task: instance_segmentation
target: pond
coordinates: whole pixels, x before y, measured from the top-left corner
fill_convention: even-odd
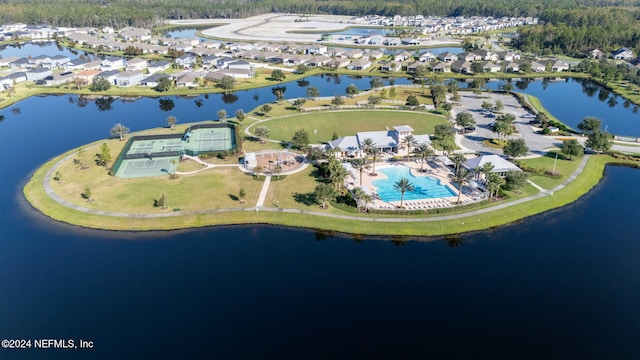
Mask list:
[[[577,125],[586,117],[596,117],[601,119],[608,132],[618,135],[640,137],[640,116],[638,107],[629,101],[615,94],[603,87],[587,80],[571,78],[554,80],[548,79],[531,80],[525,79],[513,81],[515,91],[533,95],[539,98],[546,109],[557,118],[572,128],[577,129]],[[501,81],[493,81],[488,84],[489,88],[498,89]]]
[[[373,238],[259,225],[221,227],[143,233],[87,230],[51,221],[26,205],[20,191],[33,170],[50,158],[76,146],[104,138],[115,122],[123,122],[133,130],[165,125],[168,114],[182,122],[208,119],[220,108],[247,110],[273,98],[270,88],[238,92],[234,103],[225,104],[220,94],[190,98],[169,97],[176,105],[169,111],[160,110],[159,99],[115,100],[110,110],[100,111],[94,102],[81,100],[76,96],[33,97],[0,112],[0,147],[3,190],[0,194],[0,268],[2,333],[5,338],[53,338],[94,340],[94,350],[47,350],[47,359],[65,359],[71,356],[111,359],[126,356],[138,358],[343,358],[419,358],[428,354],[436,358],[474,358],[481,354],[501,358],[548,358],[550,353],[562,358],[635,358],[640,337],[640,303],[639,224],[623,214],[635,214],[640,199],[634,189],[640,178],[640,171],[609,166],[603,180],[593,191],[570,206],[506,226],[472,234],[424,239],[395,237]],[[344,94],[344,86],[354,80],[364,90],[369,79],[310,77],[308,85],[320,86],[324,95]],[[4,358],[37,356],[34,350],[2,350]],[[287,95],[303,93],[305,86],[287,82]]]

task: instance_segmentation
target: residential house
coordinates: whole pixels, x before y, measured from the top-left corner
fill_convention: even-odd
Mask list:
[[[605,57],[605,54],[600,50],[596,48],[592,48],[582,51],[582,52],[587,58],[594,59],[601,59]]]
[[[451,66],[449,63],[441,62],[437,62],[437,63],[431,66],[433,72],[436,73],[446,73],[451,72]]]
[[[401,39],[397,38],[385,38],[384,40],[384,44],[385,44],[388,46],[401,46],[402,44],[402,43]]]
[[[104,70],[110,70],[121,69],[126,67],[126,61],[124,58],[112,56],[106,56],[101,62],[101,69]]]
[[[194,87],[198,86],[198,84],[197,80],[199,76],[195,73],[191,72],[187,72],[177,77],[176,82],[176,86],[179,87]]]
[[[110,70],[108,69],[102,69],[102,61],[98,59],[99,60],[89,61],[84,64],[83,64],[82,68],[86,70],[94,70],[98,69],[105,70]],[[115,70],[117,69],[113,69],[111,70]]]
[[[368,68],[372,65],[371,61],[368,59],[356,59],[358,60],[353,60],[347,67],[347,69],[352,70],[361,71],[359,70],[364,70]]]
[[[255,76],[255,73],[253,69],[248,70],[246,69],[223,69],[218,71],[224,76],[230,76],[234,78],[242,78],[242,79],[246,78],[250,78]]]
[[[381,65],[381,71],[390,72],[395,72],[400,70],[402,66],[402,63],[400,62],[395,61],[393,62],[388,62],[385,64]]]
[[[154,87],[158,85],[160,79],[165,78],[170,78],[170,75],[163,73],[156,73],[158,74],[153,74],[145,78],[140,82],[140,86],[150,87]]]
[[[310,45],[306,50],[306,54],[315,55],[323,55],[328,52],[328,50],[327,46],[321,45]]]
[[[306,64],[306,62],[312,58],[308,55],[304,55],[300,54],[302,55],[294,55],[290,57],[289,57],[288,61],[286,65],[294,65],[292,66],[302,65]]]
[[[384,55],[385,54],[381,51],[377,50],[374,50],[367,53],[369,59],[373,60],[377,60],[381,59]]]
[[[80,85],[82,86],[86,86],[92,83],[93,79],[99,74],[103,71],[100,70],[83,70],[76,74],[75,73],[74,79],[77,79]]]
[[[84,69],[84,65],[88,63],[88,61],[84,59],[74,59],[64,64],[64,69],[69,71],[76,70],[82,70]]]
[[[498,54],[482,49],[480,49],[473,52],[480,58],[475,60],[496,61],[500,60]]]
[[[412,56],[412,54],[408,52],[404,51],[399,53],[394,56],[393,61],[397,62],[401,62],[411,58]]]
[[[520,54],[508,51],[498,52],[499,59],[503,60],[507,62],[513,62],[519,60],[520,60],[521,57]]]
[[[227,68],[230,63],[237,61],[236,59],[229,57],[221,57],[223,58],[218,58],[216,65],[217,68],[220,69]]]
[[[128,71],[139,70],[141,71],[147,68],[149,62],[145,59],[136,57],[127,61],[126,70]]]
[[[53,72],[49,69],[45,68],[33,68],[35,69],[28,70],[26,73],[26,77],[28,81],[36,81],[45,79],[47,76],[51,76]]]
[[[403,45],[416,46],[420,45],[420,40],[413,38],[405,38],[401,39],[401,44]]]
[[[166,60],[159,60],[161,61],[157,61],[148,63],[148,67],[147,68],[149,72],[153,74],[154,73],[166,70],[171,67],[170,66],[170,62]]]
[[[331,58],[327,56],[321,55],[319,56],[313,56],[308,62],[307,60],[307,65],[313,67],[319,67],[324,66],[331,61]]]
[[[436,60],[436,56],[432,53],[428,51],[427,52],[420,54],[418,60],[422,62],[429,62],[434,61]]]
[[[491,61],[486,61],[482,63],[482,68],[484,72],[500,72],[502,68],[502,65]]]
[[[550,67],[552,72],[567,71],[570,69],[569,64],[563,61],[562,61],[559,60],[551,62],[551,63]]]
[[[175,59],[175,63],[179,65],[184,68],[188,68],[193,66],[196,62],[196,58],[194,55],[188,54],[184,54],[179,57]],[[235,58],[231,60],[235,61]]]
[[[44,62],[40,65],[43,67],[50,68],[48,69],[59,68],[63,66],[63,65],[71,60],[70,57],[63,55],[57,55],[50,57],[48,62]]]
[[[536,61],[531,61],[530,63],[531,71],[536,72],[543,72],[547,69],[546,68],[545,64],[542,64]]]
[[[516,62],[509,62],[509,63],[505,65],[505,71],[508,72],[519,72],[520,70],[520,65]]]
[[[20,59],[19,57],[11,56],[10,57],[2,58],[0,58],[0,67],[6,66],[6,67],[10,66],[11,63]]]
[[[634,58],[634,54],[632,50],[627,48],[621,48],[617,50],[612,52],[612,55],[613,59],[620,60],[629,60]]]
[[[227,68],[233,70],[241,69],[244,70],[251,70],[252,66],[249,62],[241,60],[240,60],[228,63]]]
[[[347,50],[345,53],[346,56],[351,59],[358,59],[363,57],[364,53],[362,50],[358,49],[350,49],[352,50]]]
[[[458,60],[458,56],[455,54],[451,52],[445,52],[438,54],[437,57],[440,60],[446,63],[451,63]]]
[[[408,64],[406,68],[407,73],[408,73],[412,74],[416,72],[416,68],[420,67],[418,66],[428,67],[430,66],[421,62],[414,62],[412,63]]]
[[[455,72],[467,74],[465,73],[471,73],[473,72],[471,68],[472,64],[470,61],[460,60],[458,60],[451,63],[451,70]]]
[[[66,72],[59,73],[55,73],[45,78],[44,81],[46,85],[55,86],[61,85],[72,82],[74,77],[74,73],[70,71],[66,71]]]
[[[118,70],[106,70],[108,71],[103,71],[96,75],[95,78],[101,78],[107,80],[111,85],[115,85],[116,83],[116,79],[117,75],[121,72]]]
[[[378,35],[374,35],[369,38],[369,40],[368,44],[371,45],[383,45],[384,41],[384,39],[383,37]]]
[[[125,71],[118,74],[115,81],[116,85],[120,87],[126,87],[138,85],[144,78],[142,71],[137,70],[133,71]]]
[[[10,63],[9,66],[13,69],[27,69],[36,67],[37,66],[28,62],[30,61],[26,58],[20,58]]]
[[[349,59],[345,58],[336,58],[334,59],[329,61],[326,65],[327,67],[335,69],[346,67],[350,63]]]
[[[463,52],[457,55],[458,60],[469,61],[471,61],[482,60],[481,56],[479,56],[472,52]]]

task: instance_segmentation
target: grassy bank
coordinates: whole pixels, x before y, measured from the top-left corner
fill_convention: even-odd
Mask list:
[[[53,219],[85,227],[115,230],[132,230],[175,229],[225,224],[263,223],[337,231],[357,234],[431,236],[480,230],[502,225],[573,202],[597,184],[607,163],[620,163],[624,164],[633,162],[613,158],[609,156],[592,156],[584,170],[573,182],[552,195],[492,212],[463,217],[457,219],[434,221],[434,216],[414,217],[407,218],[419,218],[419,222],[386,222],[379,218],[388,216],[359,215],[351,213],[344,213],[335,209],[324,211],[313,205],[297,206],[296,213],[280,211],[268,212],[264,211],[258,212],[241,209],[234,211],[191,213],[183,215],[157,218],[123,217],[113,217],[81,212],[58,204],[46,194],[42,185],[47,171],[58,161],[69,152],[50,161],[37,170],[24,189],[25,196],[32,205]],[[292,190],[290,187],[301,183],[290,177],[274,184],[274,191],[264,204],[271,207],[276,201],[280,208],[297,205],[281,199]],[[340,214],[360,217],[362,221],[321,216],[313,216],[311,212]],[[303,187],[314,182],[307,171],[298,175],[308,179]],[[304,197],[303,188],[294,188]]]

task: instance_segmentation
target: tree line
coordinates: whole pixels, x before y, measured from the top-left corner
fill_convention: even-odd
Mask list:
[[[160,24],[166,19],[217,18],[240,18],[272,12],[307,14],[315,13],[356,16],[361,15],[415,15],[460,16],[535,16],[555,24],[555,19],[568,11],[587,9],[616,7],[621,8],[621,14],[640,3],[633,0],[497,0],[489,1],[463,0],[398,0],[391,2],[384,0],[357,1],[353,0],[320,0],[316,1],[300,0],[165,0],[74,0],[0,0],[0,23],[24,22],[30,24],[40,24],[44,23],[56,26],[112,26],[118,28],[129,25],[150,27]],[[579,21],[582,15],[576,15]]]
[[[580,7],[572,9],[547,9],[540,16],[541,23],[533,27],[522,27],[518,29],[518,37],[511,43],[521,51],[548,55],[553,54],[564,54],[574,56],[582,56],[585,49],[597,48],[606,53],[622,47],[627,47],[636,50],[640,50],[640,27],[637,22],[640,18],[640,10],[636,8],[624,7]]]

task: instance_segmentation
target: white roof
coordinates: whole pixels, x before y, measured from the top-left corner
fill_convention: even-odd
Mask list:
[[[329,144],[332,149],[339,148],[344,151],[354,151],[359,149],[359,144],[357,139],[356,136],[347,136],[329,142]]]
[[[402,125],[400,126],[395,126],[393,127],[396,131],[401,132],[413,132],[414,130],[414,129],[407,125]]]
[[[376,147],[397,147],[397,142],[394,136],[392,131],[371,131],[369,132],[358,132],[356,135],[360,143],[367,138],[371,138]]]
[[[494,167],[493,172],[501,173],[511,171],[513,170],[518,171],[523,171],[512,163],[497,155],[485,155],[479,157],[468,160],[463,164],[466,167],[471,170],[475,169],[482,166],[487,163],[491,163]]]
[[[429,135],[425,134],[421,134],[419,135],[414,135],[414,137],[418,143],[419,144],[427,144],[427,145],[431,144],[431,141]]]

